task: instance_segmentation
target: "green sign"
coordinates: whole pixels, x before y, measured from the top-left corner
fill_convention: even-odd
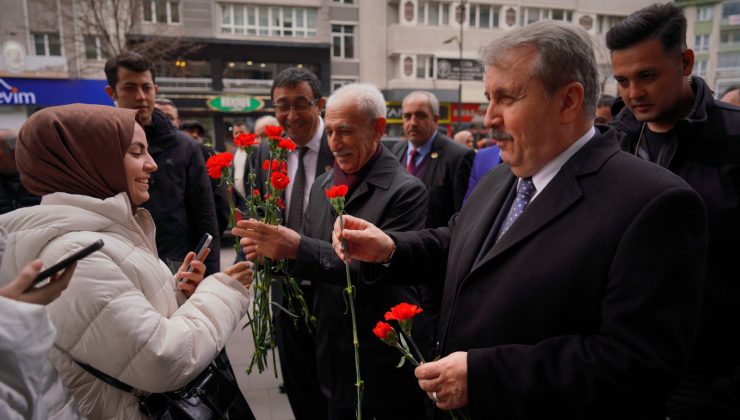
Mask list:
[[[263,100],[250,96],[220,96],[207,100],[207,106],[213,110],[223,112],[246,112],[255,111],[263,108],[264,104]]]

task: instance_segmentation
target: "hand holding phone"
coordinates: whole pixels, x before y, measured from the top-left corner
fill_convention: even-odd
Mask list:
[[[197,247],[195,252],[188,253],[185,260],[176,275],[177,287],[180,290],[188,297],[194,292],[198,285],[204,279],[205,268],[202,263],[210,252],[210,245],[213,238],[211,234],[205,233]],[[194,271],[192,266],[194,261],[198,261],[199,270]]]
[[[25,290],[28,291],[41,282],[75,262],[87,256],[100,249],[104,246],[104,242],[99,239],[93,243],[79,250],[42,271],[35,277],[31,285]]]

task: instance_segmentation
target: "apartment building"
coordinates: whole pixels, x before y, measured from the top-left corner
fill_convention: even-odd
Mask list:
[[[400,135],[400,101],[409,92],[418,89],[431,90],[441,101],[441,123],[451,131],[457,126],[459,116],[463,126],[481,127],[485,111],[485,99],[483,95],[483,68],[477,60],[481,48],[508,30],[545,19],[571,22],[584,28],[592,37],[601,75],[602,90],[607,93],[616,94],[616,85],[612,77],[609,55],[604,42],[604,34],[617,22],[636,10],[651,4],[653,0],[627,0],[616,2],[601,0],[534,0],[505,1],[485,0],[463,1],[389,0],[382,11],[374,2],[360,1],[360,20],[363,24],[359,31],[360,79],[381,86],[389,103],[389,135]],[[369,27],[364,22],[374,22]]]
[[[123,0],[124,11],[91,14],[103,2],[99,0],[0,0],[4,11],[0,16],[0,126],[16,127],[37,107],[73,102],[112,103],[101,91],[105,83],[102,67],[111,50],[159,41],[155,50],[159,96],[170,98],[178,105],[182,119],[196,119],[205,126],[220,148],[230,140],[231,124],[238,122],[252,123],[259,116],[272,112],[268,89],[275,75],[286,66],[304,66],[319,75],[325,95],[346,83],[359,81],[377,84],[388,100],[389,135],[400,134],[400,101],[410,90],[423,89],[435,92],[442,104],[442,123],[451,130],[461,119],[463,125],[481,126],[485,109],[483,93],[483,68],[477,60],[480,48],[510,29],[545,19],[568,21],[583,27],[593,38],[604,92],[616,93],[603,36],[608,29],[625,16],[653,0],[623,0],[617,3],[604,0],[439,0]],[[104,16],[102,23],[89,20],[92,16]]]
[[[677,4],[683,8],[688,21],[687,36],[687,45],[695,51],[694,73],[704,78],[719,98],[729,86],[740,84],[740,0],[723,1],[711,0],[678,0]]]

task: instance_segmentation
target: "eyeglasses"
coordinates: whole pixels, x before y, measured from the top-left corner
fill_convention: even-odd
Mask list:
[[[298,112],[306,112],[310,108],[316,105],[320,100],[320,98],[309,101],[301,101],[291,104],[284,102],[279,102],[274,104],[275,110],[282,113],[286,113],[290,111],[291,108]]]

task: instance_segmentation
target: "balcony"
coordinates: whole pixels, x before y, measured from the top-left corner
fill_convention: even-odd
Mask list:
[[[171,92],[183,91],[194,92],[208,92],[212,91],[212,78],[193,78],[171,77],[157,77],[156,82],[159,88]]]
[[[232,79],[224,78],[223,81],[224,91],[229,92],[235,92],[253,94],[269,94],[274,80],[248,79]]]

